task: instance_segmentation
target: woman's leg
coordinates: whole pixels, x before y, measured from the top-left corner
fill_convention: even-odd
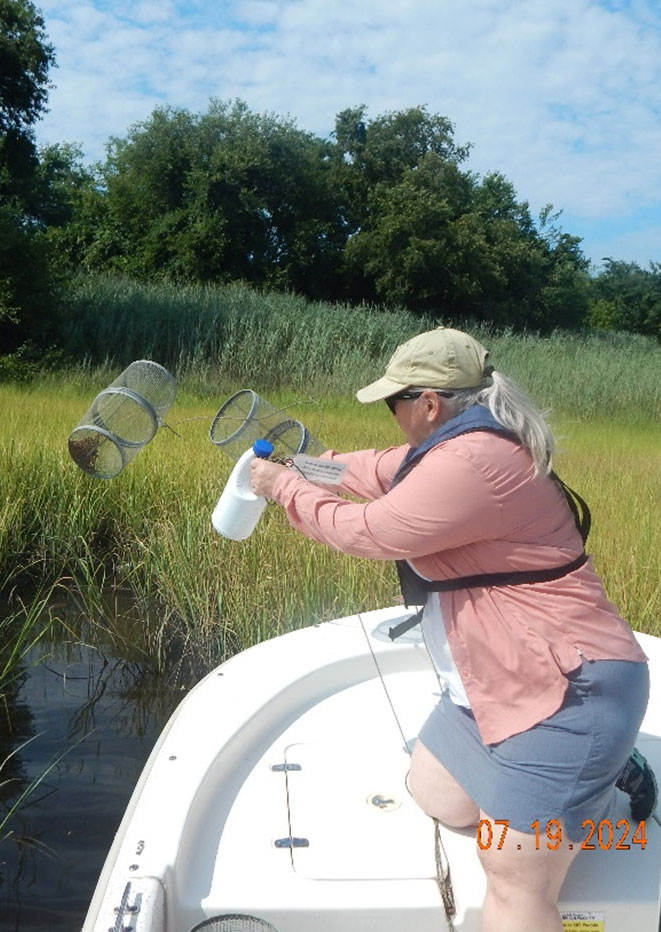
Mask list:
[[[413,748],[408,784],[410,792],[417,803],[426,814],[451,827],[460,828],[477,825],[479,817],[479,808],[432,753],[418,740]]]
[[[559,893],[570,865],[580,846],[571,851],[566,840],[555,850],[550,850],[547,844],[556,844],[542,833],[538,840],[534,834],[522,833],[508,827],[503,839],[503,826],[496,824],[495,819],[482,812],[446,769],[419,740],[413,750],[408,784],[413,798],[428,815],[451,827],[463,828],[477,825],[479,819],[487,820],[492,830],[492,842],[487,851],[478,848],[478,855],[487,879],[487,890],[483,906],[483,932],[562,932],[562,925],[556,904]],[[486,829],[482,837],[486,840]]]
[[[478,849],[478,855],[486,874],[487,890],[483,906],[483,932],[561,932],[563,928],[557,905],[559,893],[572,861],[578,852],[579,844],[570,848],[571,842],[565,838],[556,850],[549,849],[548,844],[555,845],[555,837],[549,841],[543,831],[540,836],[508,829],[503,840],[501,826],[495,824],[494,819],[482,812],[479,818],[487,820],[493,831],[492,843],[487,850]]]

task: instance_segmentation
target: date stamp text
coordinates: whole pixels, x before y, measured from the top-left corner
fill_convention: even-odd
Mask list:
[[[570,842],[566,845],[569,850],[576,848],[580,850],[609,850],[626,851],[638,847],[644,851],[647,843],[644,821],[631,824],[628,819],[621,818],[615,824],[607,818],[596,823],[591,819],[584,820],[581,825],[584,834],[580,842]],[[509,828],[509,820],[489,819],[481,819],[477,826],[477,845],[483,852],[494,847],[498,850],[503,849]],[[563,843],[563,827],[559,820],[551,819],[542,825],[538,819],[530,824],[531,832],[534,836],[534,848],[539,851],[542,846],[552,851],[559,849]]]

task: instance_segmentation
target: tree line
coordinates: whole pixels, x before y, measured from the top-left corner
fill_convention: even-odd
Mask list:
[[[38,345],[57,339],[58,314],[66,313],[66,282],[79,273],[118,273],[140,280],[166,279],[177,282],[245,282],[260,288],[292,291],[312,299],[396,306],[446,319],[489,321],[498,326],[547,332],[554,328],[594,327],[661,335],[661,263],[651,263],[649,270],[610,258],[599,275],[592,274],[579,238],[563,231],[551,205],[536,218],[500,171],[479,176],[464,167],[471,147],[455,142],[452,122],[420,105],[370,119],[364,105],[346,109],[337,116],[332,134],[325,139],[304,131],[289,118],[253,113],[244,102],[212,100],[205,114],[162,106],[120,138],[110,138],[104,162],[86,167],[79,147],[65,143],[36,150],[34,126],[46,106],[48,73],[56,59],[41,16],[29,0],[0,0],[0,337],[6,352],[29,340]]]

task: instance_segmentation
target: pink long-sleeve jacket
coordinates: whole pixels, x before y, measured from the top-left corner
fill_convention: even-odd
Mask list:
[[[324,455],[347,465],[341,488],[369,502],[355,503],[310,483],[291,470],[278,477],[272,496],[283,506],[290,523],[305,534],[343,552],[372,559],[407,559],[427,579],[442,579],[510,570],[528,570],[559,566],[577,557],[584,547],[562,492],[551,478],[535,475],[528,452],[512,440],[488,431],[466,433],[438,444],[390,491],[390,483],[409,446]],[[465,589],[429,595],[439,599],[448,641],[484,742],[492,744],[527,729],[553,713],[562,703],[567,684],[564,676],[584,660],[615,659],[644,662],[646,658],[629,627],[609,601],[590,560],[578,570],[551,582],[512,586]]]

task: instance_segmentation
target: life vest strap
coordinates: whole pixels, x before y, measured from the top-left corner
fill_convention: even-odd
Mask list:
[[[441,580],[425,580],[412,570],[406,561],[397,561],[397,568],[399,573],[402,590],[405,594],[406,604],[420,604],[425,603],[429,592],[441,592],[480,587],[507,586],[546,582],[561,578],[576,570],[585,564],[588,558],[584,551],[577,558],[561,566],[525,571],[511,571],[474,575]],[[421,621],[424,605],[415,615],[411,616],[389,630],[389,635],[392,640],[405,633]]]

